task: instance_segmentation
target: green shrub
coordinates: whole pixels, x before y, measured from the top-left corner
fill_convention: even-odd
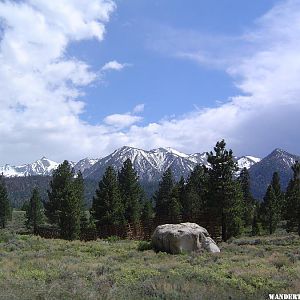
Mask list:
[[[138,245],[138,251],[142,251],[151,250],[153,249],[151,242],[145,241],[140,241]]]
[[[121,240],[121,238],[117,236],[110,236],[105,239],[104,240],[111,243],[116,242]]]
[[[0,243],[6,243],[10,241],[10,240],[15,238],[15,234],[12,233],[5,230],[0,230]]]

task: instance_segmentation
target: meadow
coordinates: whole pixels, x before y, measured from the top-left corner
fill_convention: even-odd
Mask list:
[[[156,253],[151,250],[140,251],[141,245],[139,241],[122,240],[112,237],[108,239],[89,242],[44,239],[37,236],[26,234],[22,221],[24,212],[14,212],[14,217],[8,228],[0,231],[0,299],[255,299],[268,299],[268,293],[300,293],[300,239],[297,235],[287,234],[283,231],[271,236],[249,237],[234,239],[228,243],[220,243],[221,253],[217,254],[206,253],[194,254],[171,255],[164,253]]]

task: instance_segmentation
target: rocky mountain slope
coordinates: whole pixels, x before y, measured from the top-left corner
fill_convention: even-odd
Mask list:
[[[12,166],[7,164],[4,166],[0,167],[0,173],[1,173],[6,177],[20,177],[27,176],[42,175],[44,176],[51,175],[54,169],[58,167],[59,163],[53,161],[46,158],[47,157],[42,157],[42,158],[30,164],[26,164],[18,166]]]
[[[85,170],[83,174],[85,178],[99,180],[109,165],[111,165],[119,169],[121,168],[124,161],[129,158],[132,162],[139,176],[141,181],[151,182],[159,180],[161,176],[168,168],[172,168],[174,174],[176,179],[180,178],[181,175],[187,177],[196,165],[197,164],[207,164],[205,154],[197,154],[189,155],[181,153],[173,149],[167,148],[161,148],[148,151],[125,146],[115,151],[111,154],[101,159],[90,168]]]
[[[93,159],[85,158],[76,163],[71,163],[76,172],[80,170],[87,181],[93,181],[98,182],[105,170],[107,166],[111,165],[118,169],[120,169],[124,161],[129,158],[132,161],[141,181],[145,184],[156,186],[162,174],[171,166],[175,177],[178,180],[182,174],[186,178],[197,164],[201,164],[208,165],[205,153],[186,154],[171,148],[160,148],[147,151],[131,147],[124,146],[107,156],[100,159]],[[292,175],[291,167],[296,160],[300,160],[300,156],[294,155],[280,149],[276,149],[266,157],[261,160],[252,156],[243,156],[239,158],[235,158],[240,168],[246,167],[249,171],[251,179],[251,186],[253,195],[258,199],[262,199],[274,172],[277,171],[280,176],[283,189],[285,189]],[[6,165],[0,168],[0,172],[7,177],[14,178],[18,178],[32,176],[50,176],[57,167],[58,163],[43,157],[33,163],[16,166]]]
[[[182,174],[186,178],[197,164],[201,164],[208,165],[205,153],[186,154],[171,148],[160,148],[147,151],[131,147],[124,146],[105,157],[100,159],[93,159],[85,158],[76,163],[70,162],[76,173],[80,170],[85,178],[99,180],[103,174],[107,166],[111,165],[118,169],[120,169],[124,161],[129,158],[132,162],[141,180],[147,182],[158,181],[163,173],[169,168],[172,168],[175,178],[179,179]],[[59,163],[55,162],[44,157],[31,164],[27,164],[19,166],[14,166],[6,165],[0,168],[0,172],[7,177],[13,177],[34,176],[39,175],[46,176],[51,175],[54,169],[56,169]],[[250,156],[244,156],[240,158],[236,158],[239,166],[249,168],[261,159]]]
[[[253,196],[258,199],[262,199],[271,180],[274,172],[278,172],[280,177],[282,188],[285,190],[292,176],[292,172],[291,167],[295,162],[296,160],[300,161],[300,156],[294,155],[280,149],[275,149],[274,151],[257,163],[252,166],[249,170],[251,181],[251,187]]]

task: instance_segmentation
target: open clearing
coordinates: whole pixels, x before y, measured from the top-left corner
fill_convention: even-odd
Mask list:
[[[230,299],[266,299],[268,293],[300,293],[300,240],[298,236],[284,234],[262,237],[237,239],[228,244],[220,244],[221,254],[212,254],[204,252],[200,254],[171,255],[164,253],[156,253],[151,250],[141,252],[137,250],[139,242],[135,241],[123,241],[112,238],[107,240],[101,240],[90,242],[54,240],[46,239],[30,235],[19,235],[12,233],[11,230],[0,231],[0,299]]]

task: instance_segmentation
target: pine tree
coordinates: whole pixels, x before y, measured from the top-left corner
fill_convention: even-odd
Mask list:
[[[70,182],[68,186],[66,186],[66,191],[64,197],[61,202],[61,210],[59,216],[59,221],[60,219],[59,225],[61,230],[62,238],[69,240],[79,239],[80,229],[81,211],[81,203],[78,196],[76,188],[74,186],[74,182]]]
[[[182,211],[185,205],[186,201],[186,184],[185,180],[183,176],[182,175],[180,179],[176,184],[176,185],[178,189],[179,197],[179,202],[182,208]],[[183,211],[182,212],[183,214]]]
[[[146,226],[150,227],[151,224],[154,218],[154,211],[152,202],[150,200],[146,199],[142,205],[142,213],[141,217],[143,225]]]
[[[277,225],[280,219],[280,208],[278,200],[276,196],[276,194],[272,185],[270,184],[264,197],[263,200],[261,207],[261,212],[262,224],[265,229],[267,229],[270,234],[274,233],[277,227]]]
[[[245,225],[250,225],[252,222],[254,214],[254,202],[255,202],[251,194],[250,187],[250,177],[249,172],[247,168],[243,168],[240,173],[239,180],[242,190],[243,196],[244,208],[243,219],[245,223]]]
[[[268,188],[262,203],[261,206],[261,214],[262,224],[264,228],[268,230],[270,234],[274,233],[281,218],[283,214],[283,195],[280,184],[280,179],[278,173],[274,171],[271,183]]]
[[[0,177],[0,228],[5,228],[7,224],[7,221],[11,219],[12,211],[8,197],[7,191],[5,183],[4,177],[2,174]]]
[[[168,205],[168,216],[169,222],[174,223],[180,223],[182,219],[182,215],[181,213],[182,209],[179,197],[179,192],[178,185],[175,185],[172,190],[170,197],[170,199]]]
[[[131,160],[127,159],[124,163],[118,177],[121,196],[121,198],[125,211],[125,218],[128,223],[136,223],[140,221],[141,213],[141,209],[140,202],[142,194],[142,189],[139,183],[139,180],[136,172],[133,167]]]
[[[74,183],[77,194],[81,212],[80,215],[80,230],[82,231],[86,229],[90,226],[90,223],[86,214],[84,196],[84,180],[81,171],[78,171],[76,178],[74,179]]]
[[[35,233],[36,235],[38,226],[43,223],[43,213],[42,209],[43,209],[40,195],[37,188],[34,188],[32,195],[26,209],[26,226],[30,228],[31,226],[33,229],[34,235]]]
[[[272,178],[271,184],[273,188],[274,193],[276,198],[277,203],[279,212],[278,212],[280,216],[278,217],[281,219],[283,219],[284,211],[284,206],[285,208],[284,201],[284,194],[281,189],[280,178],[278,172],[274,172]]]
[[[169,214],[170,202],[172,197],[172,193],[174,185],[173,177],[171,169],[169,168],[163,175],[161,181],[160,181],[158,190],[155,194],[154,196],[155,202],[155,208],[156,218],[158,218],[158,220],[163,220],[167,218],[169,218]]]
[[[188,179],[185,189],[185,197],[183,205],[183,217],[185,221],[193,222],[191,221],[197,222],[202,214],[204,213],[206,205],[208,176],[206,169],[202,166],[198,165],[194,169]]]
[[[121,225],[125,223],[124,208],[121,198],[118,183],[117,176],[115,170],[110,165],[106,170],[102,180],[100,180],[96,193],[93,199],[92,209],[91,212],[93,216],[96,221],[98,226],[105,225]]]
[[[223,140],[218,142],[214,148],[214,152],[207,153],[207,160],[210,164],[211,168],[208,170],[209,178],[209,191],[207,201],[209,212],[213,217],[220,218],[220,223],[222,230],[222,239],[225,241],[231,237],[241,233],[243,226],[242,220],[243,208],[243,204],[241,187],[238,181],[234,180],[234,175],[238,168],[236,163],[233,158],[232,150],[225,150],[226,142]]]
[[[59,224],[60,220],[59,219],[59,215],[61,211],[61,205],[63,200],[67,195],[67,191],[70,186],[74,176],[70,164],[66,160],[61,164],[59,165],[57,169],[53,171],[53,176],[50,182],[50,190],[47,190],[48,198],[49,201],[44,204],[45,208],[45,214],[51,224]]]
[[[45,213],[51,223],[58,225],[61,230],[61,234],[62,238],[71,240],[79,238],[80,228],[80,220],[82,213],[83,184],[81,182],[78,178],[74,179],[74,173],[68,161],[64,161],[53,173],[53,177],[50,183],[50,190],[48,190],[48,195],[49,201],[45,203]]]
[[[258,206],[255,205],[254,208],[254,212],[252,222],[252,229],[251,233],[253,237],[254,236],[260,235],[261,232],[258,213],[259,209]]]
[[[293,177],[289,182],[286,194],[286,210],[285,214],[287,221],[287,230],[289,231],[293,231],[296,229],[299,235],[300,235],[300,164],[297,160],[293,166],[292,167],[293,173]]]
[[[21,211],[25,211],[25,213],[28,209],[29,205],[29,201],[27,200],[22,204],[21,209]]]

